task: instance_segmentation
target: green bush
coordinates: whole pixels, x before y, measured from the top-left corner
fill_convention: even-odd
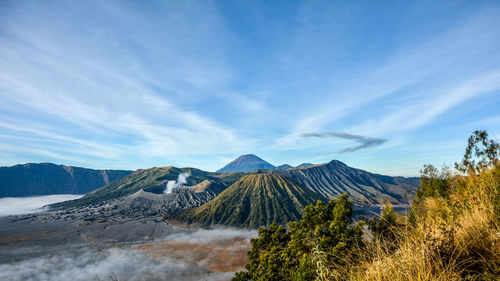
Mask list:
[[[376,239],[393,241],[396,237],[397,231],[395,228],[399,225],[398,221],[398,217],[394,210],[390,201],[388,200],[383,207],[380,217],[374,216],[372,218],[368,223],[369,230],[370,230]]]
[[[352,203],[348,199],[348,195],[344,194],[337,199],[331,200],[325,205],[321,200],[314,205],[306,206],[302,219],[298,222],[293,222],[288,225],[288,229],[274,224],[267,228],[259,228],[259,237],[251,240],[252,246],[248,256],[250,261],[246,266],[247,271],[238,273],[232,280],[270,280],[317,280],[318,261],[313,252],[329,253],[323,257],[325,263],[334,264],[340,267],[348,264],[355,256],[361,246],[362,228],[362,222],[352,226],[352,216],[353,212]]]

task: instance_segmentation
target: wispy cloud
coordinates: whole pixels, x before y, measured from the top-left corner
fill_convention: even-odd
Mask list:
[[[430,89],[428,93],[419,95],[418,99],[413,100],[409,99],[405,104],[405,106],[394,110],[389,110],[385,113],[350,128],[354,130],[361,130],[365,132],[380,134],[380,133],[399,132],[413,129],[421,127],[431,123],[437,118],[446,112],[472,99],[494,93],[496,91],[500,90],[500,70],[494,70],[459,82],[454,82],[434,89]]]
[[[324,155],[323,147],[343,142],[341,137],[308,139],[299,135],[304,132],[325,132],[328,128],[370,136],[384,136],[392,141],[383,148],[415,145],[415,135],[419,129],[436,126],[433,137],[445,139],[438,129],[453,123],[468,123],[494,116],[496,98],[486,105],[488,112],[467,106],[469,101],[499,97],[500,29],[500,4],[446,3],[446,8],[424,3],[394,5],[388,2],[374,7],[355,2],[321,1],[282,5],[232,2],[223,4],[195,1],[138,3],[132,2],[98,1],[71,3],[55,0],[49,6],[40,2],[0,1],[0,93],[1,165],[18,159],[77,163],[68,159],[78,159],[96,168],[142,168],[155,165],[192,165],[215,171],[225,158],[251,151],[278,163],[285,161],[308,161],[310,155]],[[459,107],[471,111],[458,119],[449,116]],[[349,147],[345,152],[372,144],[364,140],[356,147]]]
[[[93,155],[103,162],[132,157],[147,159],[191,154],[206,155],[238,151],[244,147],[252,145],[253,140],[241,138],[237,128],[232,128],[211,118],[210,111],[200,111],[193,107],[191,98],[198,101],[200,93],[223,85],[230,75],[220,43],[224,31],[217,11],[208,4],[162,4],[157,8],[167,11],[160,16],[152,16],[147,11],[109,2],[96,4],[93,8],[95,21],[104,20],[115,23],[102,29],[83,19],[89,7],[68,10],[75,18],[66,24],[64,17],[57,19],[47,16],[54,12],[41,5],[33,4],[31,11],[15,6],[3,21],[0,54],[0,96],[2,100],[0,111],[3,120],[10,120],[0,124],[6,134],[19,137],[24,137],[24,141],[10,146],[28,147],[45,142],[59,144],[45,147],[53,151],[53,156],[70,153]],[[79,29],[79,37],[59,27],[67,24]],[[51,8],[65,9],[62,2]],[[22,20],[34,15],[32,21]],[[44,18],[52,19],[34,24]],[[211,35],[220,39],[213,41]],[[30,141],[27,136],[38,139]],[[128,36],[121,36],[125,30]],[[211,48],[210,53],[204,48]]]
[[[277,138],[273,148],[285,150],[292,149],[309,148],[307,144],[302,143],[299,135],[305,131],[320,131],[332,126],[339,127],[343,130],[365,132],[369,134],[403,133],[434,122],[437,117],[476,97],[493,93],[500,88],[500,81],[497,77],[500,54],[497,47],[500,42],[500,31],[489,27],[500,24],[499,8],[489,7],[471,13],[457,24],[434,34],[425,40],[415,42],[396,49],[377,64],[366,68],[353,75],[348,76],[344,81],[335,83],[316,97],[317,103],[313,109],[306,107],[303,115],[298,109],[294,125],[284,136]],[[332,76],[332,81],[338,81],[338,77]],[[307,42],[307,32],[303,38]]]
[[[376,138],[346,133],[340,132],[328,132],[324,133],[304,133],[299,136],[304,137],[332,137],[356,141],[361,144],[357,146],[347,147],[342,149],[337,152],[339,153],[354,152],[363,149],[380,145],[386,142],[386,139]]]

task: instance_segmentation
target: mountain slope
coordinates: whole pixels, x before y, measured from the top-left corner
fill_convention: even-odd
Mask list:
[[[246,154],[248,155],[243,155],[234,160],[222,168],[217,171],[217,173],[238,172],[247,172],[254,171],[260,169],[271,169],[275,168],[273,165],[260,158],[255,155],[251,154]]]
[[[129,175],[111,183],[101,188],[87,194],[80,199],[58,203],[51,206],[56,208],[63,207],[70,207],[83,206],[121,197],[135,193],[142,189],[155,193],[162,193],[165,189],[168,181],[176,181],[180,173],[188,173],[190,176],[186,178],[187,183],[185,185],[190,186],[198,184],[206,180],[211,180],[221,185],[230,186],[220,178],[214,177],[211,173],[192,168],[179,168],[171,167],[156,167],[149,169],[141,169]]]
[[[84,194],[130,174],[133,171],[117,170],[97,170],[46,163],[34,164],[36,163],[29,163],[27,164],[17,165],[9,167],[0,167],[0,197],[13,196],[13,197],[22,196],[44,195],[55,194]]]
[[[287,170],[268,170],[259,172],[276,174],[288,176],[300,184],[328,198],[336,197],[347,192],[356,205],[364,205],[379,204],[388,199],[397,204],[408,204],[412,200],[417,188],[420,183],[419,178],[392,177],[370,173],[363,170],[352,168],[339,161],[333,160],[331,162],[319,165],[298,167]]]
[[[245,176],[232,185],[211,201],[200,207],[188,211],[179,215],[178,219],[183,220],[189,223],[195,223],[203,225],[224,225],[242,227],[256,228],[260,226],[267,226],[274,222],[281,224],[300,219],[304,208],[308,205],[314,203],[318,200],[325,200],[324,197],[306,188],[302,187],[288,177],[278,175],[262,174],[255,174]]]
[[[184,186],[174,189],[172,193],[164,194],[163,191],[156,193],[150,191],[155,189],[142,189],[132,194],[105,201],[101,203],[66,209],[58,211],[66,214],[71,213],[76,217],[80,217],[86,221],[104,220],[118,216],[131,218],[154,217],[161,219],[172,214],[188,208],[198,207],[206,203],[214,198],[228,186],[220,181],[205,180],[195,186]]]
[[[113,207],[114,208],[122,213],[137,213],[160,216],[166,216],[184,209],[196,207],[203,205],[213,199],[224,190],[228,187],[222,181],[205,180],[202,182],[192,186],[184,186],[174,190],[172,193],[166,194],[156,194],[142,190],[121,199],[116,204],[118,208]]]

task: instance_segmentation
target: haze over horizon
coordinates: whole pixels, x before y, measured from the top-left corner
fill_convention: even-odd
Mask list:
[[[46,162],[100,169],[134,169],[156,166],[194,167],[214,172],[240,155],[252,153],[275,165],[288,164],[295,166],[303,162],[322,163],[337,159],[351,166],[382,174],[415,176],[425,162],[440,166],[443,160],[450,164],[462,158],[468,136],[476,129],[487,129],[493,139],[500,139],[500,28],[500,3],[496,1],[420,1],[412,3],[397,1],[378,2],[372,5],[348,1],[266,2],[221,1],[143,2],[129,1],[30,1],[0,1],[0,167],[30,162]]]

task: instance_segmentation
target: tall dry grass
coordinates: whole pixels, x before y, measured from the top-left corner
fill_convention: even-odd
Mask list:
[[[337,268],[333,265],[321,265],[329,268],[321,270],[324,276],[319,276],[318,280],[413,280],[417,281],[434,280],[500,280],[500,166],[477,175],[466,176],[456,176],[450,179],[452,186],[448,197],[432,197],[426,198],[417,206],[413,206],[411,221],[406,216],[400,225],[392,229],[395,233],[396,238],[391,241],[373,239],[367,242],[365,247],[361,249],[359,255],[360,259],[347,268]],[[324,272],[335,273],[325,277]]]

